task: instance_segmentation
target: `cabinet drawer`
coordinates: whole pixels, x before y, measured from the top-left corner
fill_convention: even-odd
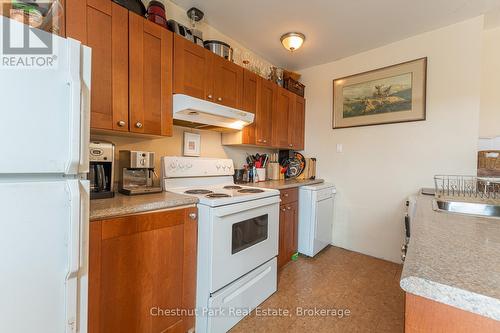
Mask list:
[[[291,189],[282,190],[280,191],[281,205],[286,204],[298,201],[298,188],[293,188]]]

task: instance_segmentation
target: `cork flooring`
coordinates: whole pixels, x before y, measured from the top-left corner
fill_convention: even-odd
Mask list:
[[[298,261],[289,263],[278,275],[278,291],[261,305],[258,312],[254,311],[232,329],[230,333],[271,332],[399,332],[404,332],[404,294],[399,285],[402,266],[389,262],[335,247],[328,247],[314,258],[300,257]],[[348,316],[346,310],[351,311]]]

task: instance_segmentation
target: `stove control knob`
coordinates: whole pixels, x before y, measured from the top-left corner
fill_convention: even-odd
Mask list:
[[[178,166],[181,170],[185,168],[185,165],[182,163],[178,163]]]
[[[187,170],[188,169],[192,168],[193,165],[190,163],[189,162],[186,166]]]
[[[216,165],[217,170],[220,170],[221,169],[221,165],[219,164]]]
[[[176,167],[176,163],[175,162],[171,162],[169,166],[171,169],[175,169]]]

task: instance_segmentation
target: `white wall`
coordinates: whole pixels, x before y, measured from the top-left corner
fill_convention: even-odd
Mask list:
[[[481,103],[480,126],[480,137],[491,137],[500,136],[500,105],[499,101],[500,83],[500,27],[492,29],[486,30],[483,33],[482,66],[481,85]]]
[[[433,186],[433,176],[440,173],[475,174],[480,102],[480,77],[482,18],[476,18],[420,35],[340,60],[301,71],[306,88],[306,155],[318,157],[318,175],[336,184],[338,191],[334,221],[334,245],[396,262],[400,262],[400,247],[402,242],[404,202],[407,196],[416,192],[421,186]],[[332,84],[333,79],[411,60],[428,56],[427,97],[427,121],[332,130]],[[343,144],[344,153],[336,153],[336,144]]]

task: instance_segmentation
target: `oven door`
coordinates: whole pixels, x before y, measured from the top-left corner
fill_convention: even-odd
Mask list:
[[[213,293],[278,255],[278,247],[279,201],[279,196],[276,196],[247,202],[215,208],[212,215],[211,242],[212,277],[211,281],[210,292]]]

